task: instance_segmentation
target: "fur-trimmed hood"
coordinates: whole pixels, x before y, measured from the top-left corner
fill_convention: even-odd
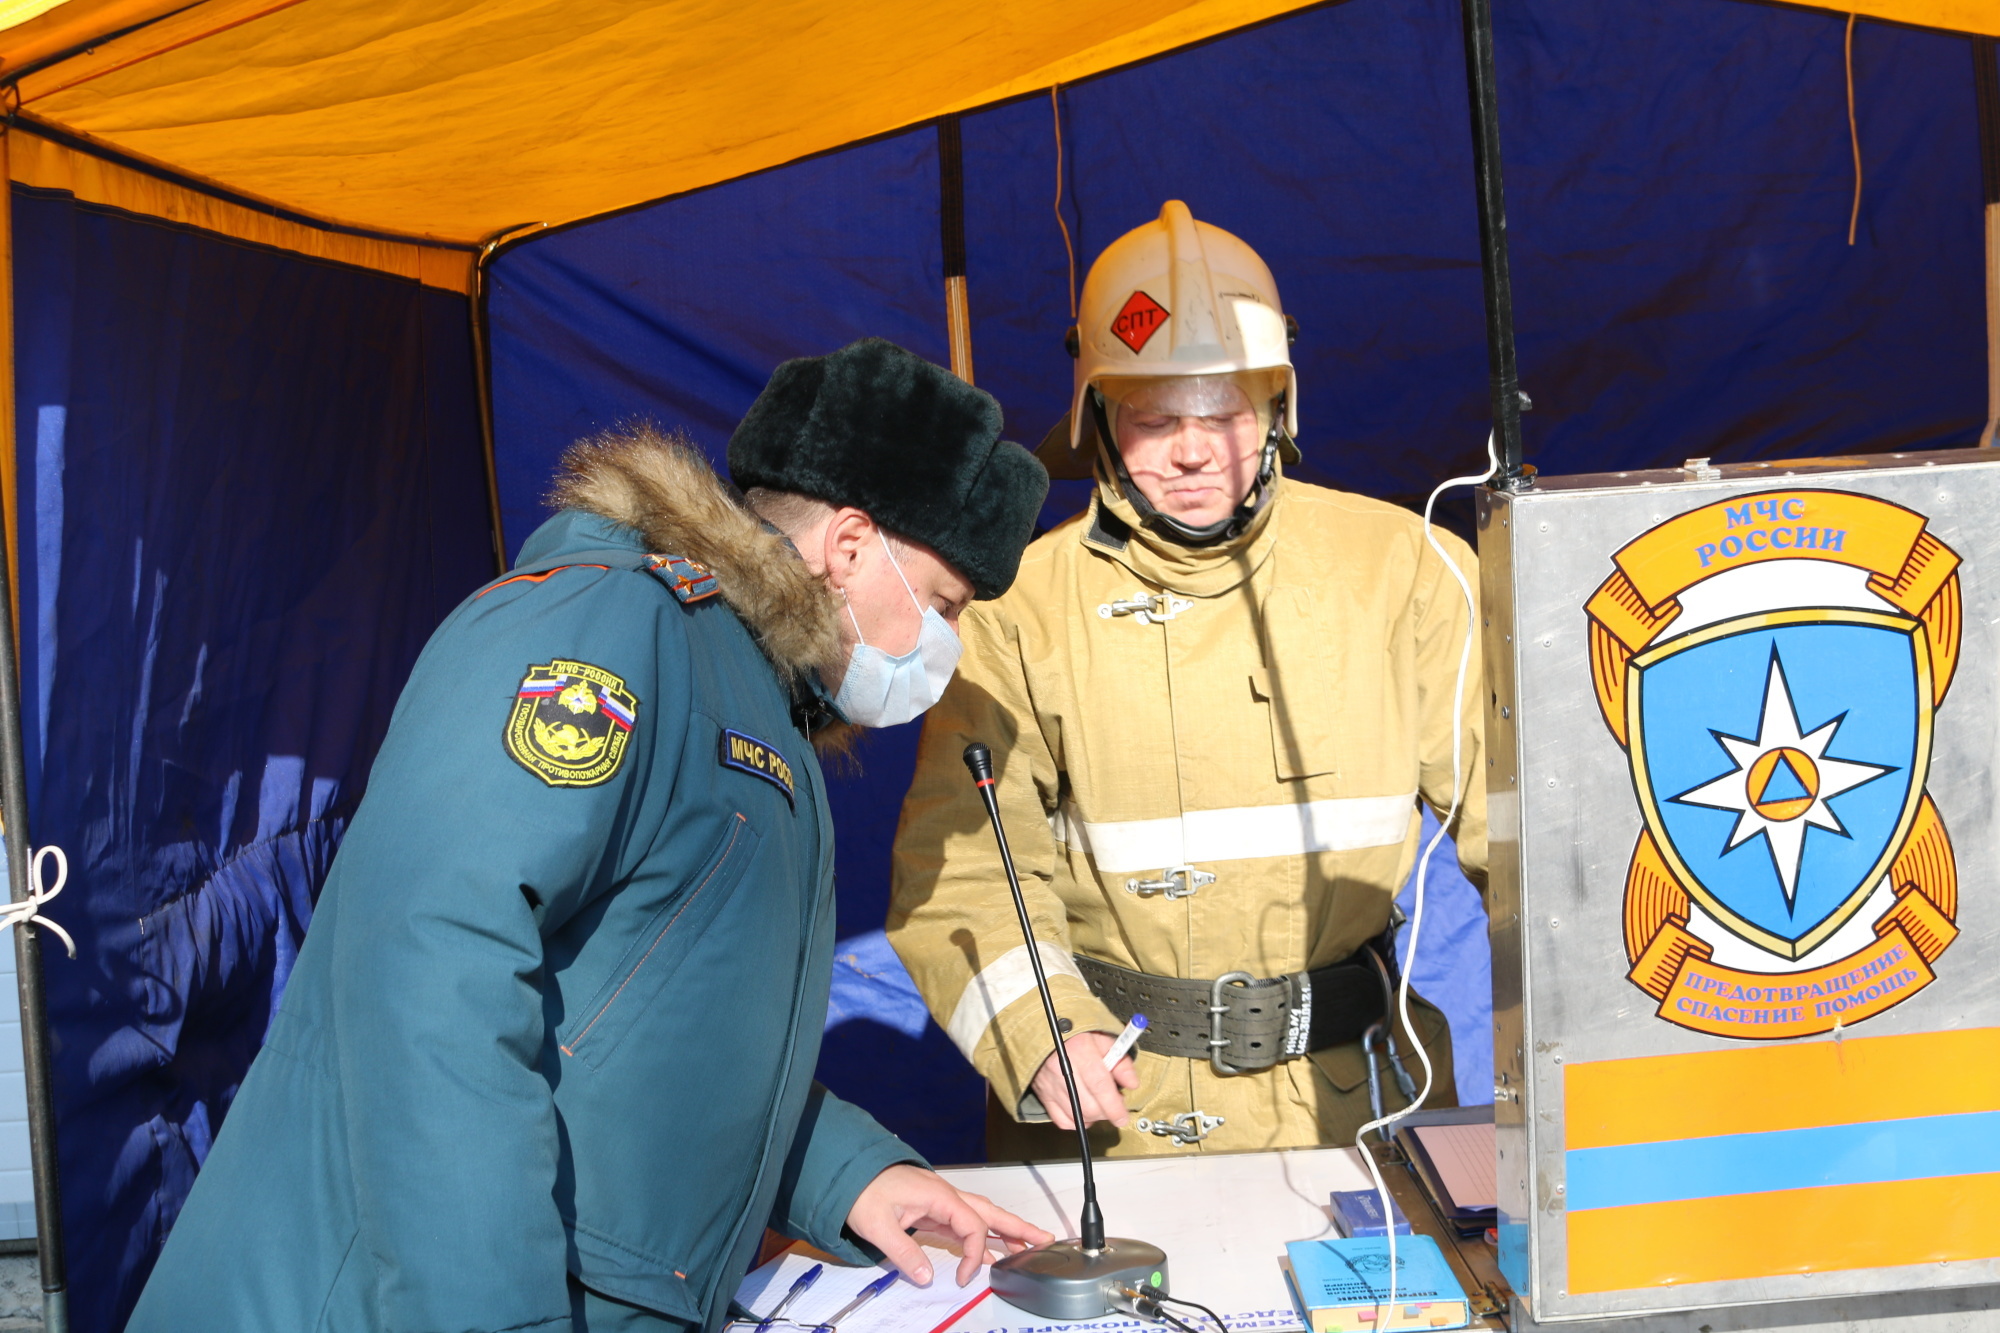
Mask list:
[[[716,576],[721,596],[751,631],[768,658],[788,677],[815,670],[837,679],[845,657],[838,626],[839,604],[822,579],[809,570],[793,547],[742,503],[690,441],[644,423],[616,427],[573,444],[565,453],[549,499],[558,507],[586,511],[635,530],[651,551],[679,555],[708,567]]]

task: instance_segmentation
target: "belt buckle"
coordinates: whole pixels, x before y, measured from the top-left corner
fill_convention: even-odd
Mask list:
[[[1214,1129],[1226,1123],[1226,1117],[1208,1115],[1197,1110],[1177,1114],[1170,1120],[1153,1121],[1142,1117],[1135,1122],[1135,1127],[1140,1131],[1173,1138],[1179,1144],[1188,1145],[1200,1142]]]
[[[1257,980],[1252,974],[1244,971],[1234,971],[1216,978],[1211,987],[1211,1002],[1208,1008],[1210,1033],[1208,1044],[1212,1068],[1220,1076],[1230,1076],[1245,1072],[1223,1061],[1222,1051],[1230,1045],[1229,1039],[1222,1035],[1223,1018],[1228,1012],[1228,1005],[1223,1002],[1223,987],[1235,982],[1247,984]]]
[[[1166,868],[1158,879],[1127,879],[1125,889],[1143,898],[1163,895],[1171,901],[1192,896],[1200,889],[1217,881],[1214,873],[1197,870],[1190,863]]]

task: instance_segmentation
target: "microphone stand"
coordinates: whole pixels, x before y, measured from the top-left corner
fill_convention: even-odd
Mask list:
[[[1097,1196],[1091,1151],[1075,1077],[998,808],[990,748],[975,741],[967,746],[962,756],[983,799],[993,827],[1039,995],[1065,1085],[1078,1140],[1084,1192],[1077,1240],[1056,1242],[1005,1257],[991,1265],[990,1278],[993,1293],[1020,1309],[1050,1319],[1085,1320],[1116,1312],[1138,1313],[1138,1302],[1166,1293],[1166,1256],[1159,1248],[1144,1242],[1121,1238],[1106,1239]]]

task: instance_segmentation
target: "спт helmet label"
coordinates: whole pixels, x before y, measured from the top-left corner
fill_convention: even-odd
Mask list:
[[[1136,354],[1142,351],[1145,345],[1170,317],[1170,313],[1144,292],[1135,290],[1112,321],[1112,332]]]

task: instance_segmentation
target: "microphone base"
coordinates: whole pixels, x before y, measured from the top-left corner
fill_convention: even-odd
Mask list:
[[[992,1264],[989,1273],[990,1286],[998,1298],[1028,1313],[1055,1320],[1086,1320],[1132,1309],[1130,1300],[1119,1294],[1123,1288],[1138,1289],[1150,1294],[1168,1291],[1166,1254],[1157,1247],[1142,1241],[1123,1238],[1107,1238],[1104,1249],[1095,1255],[1084,1253],[1078,1240],[1065,1240],[1010,1255]]]

